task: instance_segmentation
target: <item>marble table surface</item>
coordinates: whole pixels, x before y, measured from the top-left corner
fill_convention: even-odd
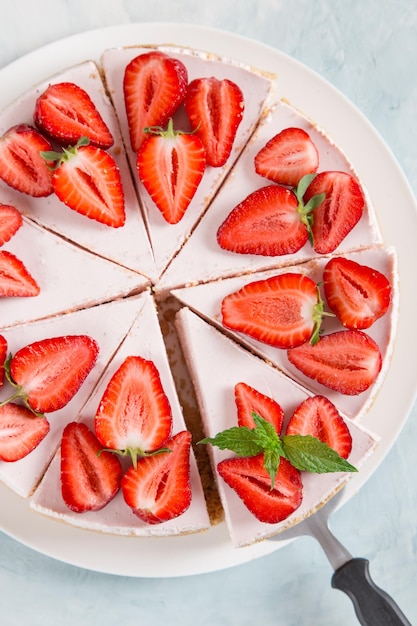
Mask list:
[[[415,0],[214,0],[206,3],[189,0],[38,0],[30,3],[26,0],[0,1],[1,42],[0,51],[0,68],[46,44],[77,33],[107,26],[140,22],[177,22],[213,27],[239,34],[275,47],[303,63],[325,78],[353,102],[371,122],[396,157],[415,195],[417,191],[417,77],[417,4]],[[350,599],[329,585],[332,571],[320,547],[313,539],[302,538],[274,553],[238,566],[210,573],[174,578],[136,578],[104,574],[79,568],[44,556],[0,532],[0,619],[2,626],[46,626],[135,625],[142,624],[185,626],[245,626],[251,624],[270,626],[353,626],[357,622]],[[333,517],[332,529],[354,554],[369,559],[374,581],[394,597],[412,623],[417,623],[417,484],[414,460],[417,438],[417,403],[397,440],[379,468],[353,498]]]

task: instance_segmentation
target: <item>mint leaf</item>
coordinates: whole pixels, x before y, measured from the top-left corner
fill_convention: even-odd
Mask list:
[[[275,478],[279,468],[281,453],[276,449],[268,449],[264,451],[264,466],[269,475],[271,479],[271,485],[270,489],[273,490],[275,481]]]
[[[325,443],[310,435],[287,435],[282,438],[283,450],[286,458],[293,466],[302,471],[307,471],[316,473],[341,472],[356,472],[357,469],[340,456],[335,450],[331,448]]]
[[[214,438],[206,438],[198,442],[200,444],[207,444],[209,443],[223,450],[226,449],[233,451],[239,456],[254,456],[263,451],[262,445],[260,443],[255,430],[245,427],[233,427],[218,433]]]

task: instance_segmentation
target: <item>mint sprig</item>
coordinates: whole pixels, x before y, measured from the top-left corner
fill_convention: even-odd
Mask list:
[[[301,471],[307,471],[313,473],[350,472],[357,472],[356,468],[340,456],[336,451],[320,440],[310,435],[289,435],[279,436],[272,424],[256,413],[252,413],[255,424],[255,428],[249,428],[245,426],[231,428],[220,432],[214,437],[209,437],[197,442],[201,444],[211,444],[223,450],[230,450],[240,457],[253,456],[263,453],[264,457],[264,466],[271,479],[271,490],[273,489],[275,480],[279,467],[281,457],[286,458],[293,466]]]

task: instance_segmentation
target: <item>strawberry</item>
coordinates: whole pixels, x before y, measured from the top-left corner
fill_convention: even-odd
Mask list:
[[[286,430],[286,435],[310,435],[325,443],[339,454],[342,458],[347,459],[352,449],[352,438],[346,423],[332,402],[328,398],[319,395],[308,398],[299,405],[289,420]]]
[[[101,399],[95,418],[95,431],[98,438],[104,447],[114,450],[125,451],[131,455],[135,464],[137,455],[141,455],[158,449],[163,446],[171,434],[172,424],[171,408],[160,379],[159,373],[154,363],[139,356],[128,356],[112,377]]]
[[[5,364],[7,357],[7,351],[8,347],[7,345],[7,341],[4,336],[0,335],[0,388],[3,386],[5,374]]]
[[[26,456],[35,449],[48,433],[50,428],[49,424],[46,418],[35,417],[33,413],[27,407],[11,403],[0,407],[0,460],[10,462],[18,461]]]
[[[317,174],[307,189],[304,197],[307,201],[314,196],[320,194],[325,194],[325,198],[321,204],[315,208],[312,227],[313,246],[316,252],[323,254],[333,252],[361,218],[365,202],[362,190],[356,179],[348,173],[336,171],[326,171]]]
[[[290,362],[305,375],[334,390],[347,395],[356,395],[368,389],[375,380],[381,368],[382,362],[381,353],[375,341],[361,330],[343,330],[322,336],[315,345],[307,343],[289,350],[287,354]]]
[[[249,283],[237,291],[225,297],[221,304],[222,322],[226,328],[243,333],[259,341],[278,348],[288,348],[297,346],[310,340],[314,343],[318,339],[322,312],[322,303],[316,283],[307,276],[297,273],[285,273]]]
[[[244,112],[244,97],[241,90],[235,83],[228,79],[219,80],[214,77],[197,78],[190,82],[184,104],[191,126],[202,141],[206,152],[207,164],[214,167],[219,167],[224,165],[230,156],[236,134]]]
[[[0,178],[11,187],[23,193],[36,197],[44,197],[50,195],[53,191],[51,178],[52,174],[47,164],[41,155],[41,151],[48,151],[52,149],[52,145],[38,130],[27,124],[18,124],[9,129],[0,139]]]
[[[95,435],[84,423],[69,422],[64,429],[61,444],[61,488],[63,499],[69,509],[77,513],[100,510],[110,502],[119,490],[123,472],[119,459],[109,452],[101,451],[101,446]]]
[[[40,287],[28,271],[22,261],[13,254],[5,250],[0,250],[0,297],[28,297],[37,296],[40,292]]]
[[[137,169],[138,175],[145,188],[167,222],[171,224],[176,224],[181,220],[193,197],[203,176],[206,162],[204,148],[199,138],[193,134],[186,134],[180,131],[174,131],[172,119],[169,120],[167,131],[157,127],[148,128],[149,135],[142,144],[137,155]]]
[[[131,144],[132,149],[136,154],[145,136],[143,132],[144,128],[152,126],[164,127],[180,106],[185,98],[188,82],[188,71],[182,62],[158,51],[153,51],[136,56],[126,67],[123,82],[123,90]]]
[[[19,211],[13,206],[4,204],[0,204],[0,246],[1,246],[12,238],[22,225],[23,223],[22,217]]]
[[[308,230],[301,218],[298,211],[298,202],[295,194],[290,190],[280,185],[269,185],[253,192],[234,208],[219,228],[217,234],[217,241],[221,248],[240,254],[252,254],[268,256],[278,256],[294,253],[301,249],[308,240]]]
[[[14,395],[7,402],[18,397],[22,398],[27,406],[35,413],[47,413],[55,411],[64,407],[78,391],[93,367],[97,358],[99,349],[97,343],[91,337],[84,335],[71,335],[44,339],[28,345],[20,349],[7,362],[6,373],[8,379],[16,388]]]
[[[344,326],[351,329],[365,329],[370,327],[375,321],[386,313],[390,305],[392,288],[388,279],[379,271],[346,258],[340,257],[335,257],[326,264],[323,275],[323,283],[325,295],[329,306]]]
[[[296,187],[304,175],[316,173],[319,165],[319,157],[317,149],[307,132],[300,128],[295,128],[291,127],[283,130],[268,141],[264,147],[257,153],[254,160],[255,164],[255,169],[258,174],[274,182],[292,187]]]
[[[47,88],[38,98],[35,105],[34,120],[37,127],[50,138],[63,145],[73,145],[83,136],[89,137],[91,143],[104,149],[111,147],[114,142],[113,136],[87,92],[76,84],[69,82],[64,82],[56,84],[50,84]]]
[[[139,518],[149,524],[157,524],[177,517],[186,511],[190,505],[192,496],[190,478],[190,458],[191,436],[188,431],[181,431],[166,442],[168,450],[155,455],[141,458],[135,467],[128,469],[122,480],[122,490],[125,501]]]
[[[89,145],[89,139],[84,137],[74,146],[64,149],[63,153],[49,152],[43,154],[45,159],[57,161],[52,178],[53,189],[60,200],[70,208],[87,217],[111,227],[118,228],[124,226],[125,218],[124,193],[119,169],[113,157],[103,149]]]
[[[225,459],[217,465],[218,472],[223,479],[237,494],[251,513],[260,521],[266,523],[277,523],[282,521],[290,515],[300,506],[302,499],[302,483],[300,471],[295,468],[285,459],[281,458],[277,474],[276,474],[273,488],[271,488],[271,478],[264,466],[264,456],[262,453],[255,456]]]
[[[260,416],[272,424],[279,435],[281,431],[284,417],[284,413],[280,405],[273,399],[263,394],[257,390],[243,382],[240,382],[235,385],[235,401],[237,409],[238,419],[238,425],[250,428],[255,428],[255,423],[253,417],[254,413]]]

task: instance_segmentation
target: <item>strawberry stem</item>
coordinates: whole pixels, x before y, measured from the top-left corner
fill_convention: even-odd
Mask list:
[[[171,117],[168,122],[168,125],[166,129],[160,126],[151,126],[143,128],[143,132],[147,134],[157,135],[166,138],[174,138],[179,135],[191,135],[195,133],[197,129],[190,131],[178,130],[174,130],[173,121]]]
[[[5,372],[5,376],[7,381],[15,390],[13,394],[9,397],[1,402],[0,403],[0,407],[6,406],[6,405],[19,399],[22,400],[23,404],[37,417],[45,417],[44,413],[36,411],[30,404],[28,400],[28,395],[25,391],[22,386],[17,384],[13,379],[11,373],[10,367],[11,361],[13,357],[10,353],[3,366]]]
[[[312,230],[314,219],[313,211],[325,200],[325,193],[317,194],[310,198],[306,204],[304,202],[304,196],[309,186],[317,174],[308,174],[302,177],[297,186],[293,190],[296,196],[298,203],[298,211],[301,217],[301,221],[307,228],[309,241],[312,246],[314,245],[314,238]]]
[[[137,464],[138,458],[142,458],[146,457],[155,456],[159,454],[170,452],[173,451],[169,448],[164,448],[162,447],[158,449],[153,451],[145,451],[139,448],[113,449],[115,448],[103,448],[97,452],[97,457],[103,452],[109,452],[117,455],[123,457],[130,456],[134,469],[137,469]]]
[[[51,171],[55,170],[63,163],[70,160],[72,158],[77,155],[78,148],[89,145],[90,141],[88,137],[82,136],[77,142],[74,146],[69,146],[63,148],[62,152],[50,151],[40,151],[40,155],[48,162],[48,167]],[[53,165],[49,165],[49,162],[53,162]]]

